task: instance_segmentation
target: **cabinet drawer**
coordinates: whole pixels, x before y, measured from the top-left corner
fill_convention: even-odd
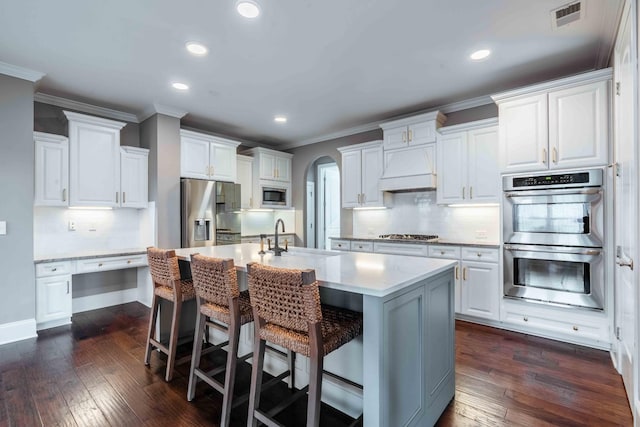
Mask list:
[[[553,334],[557,334],[568,335],[586,339],[607,342],[606,333],[599,325],[577,320],[569,321],[554,319],[525,311],[517,310],[506,310],[503,321],[509,323],[524,327],[547,332]]]
[[[498,263],[499,261],[499,249],[476,247],[462,247],[462,254],[461,256],[463,260],[472,261],[478,261]]]
[[[60,262],[56,262],[36,264],[36,277],[44,277],[60,275],[67,274],[71,274],[71,261],[62,261]]]
[[[352,241],[351,244],[351,251],[360,252],[373,252],[374,248],[373,242],[367,241]]]
[[[111,257],[106,257],[83,260],[76,261],[76,272],[77,274],[94,272],[113,270],[145,266],[147,265],[147,258],[145,254],[137,254],[139,255]]]
[[[348,240],[340,240],[332,239],[331,242],[331,249],[334,250],[338,250],[349,251],[351,248],[351,242]]]
[[[390,243],[382,242],[374,242],[374,252],[377,253],[396,254],[400,255],[421,256],[425,257],[428,256],[428,248],[426,245],[414,244]]]
[[[449,259],[460,259],[461,253],[461,248],[457,246],[432,245],[431,245],[428,253],[429,257]]]

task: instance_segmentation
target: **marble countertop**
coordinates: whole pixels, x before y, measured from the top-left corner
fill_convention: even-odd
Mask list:
[[[69,261],[74,260],[97,258],[111,256],[125,256],[142,254],[146,254],[146,248],[130,248],[128,249],[119,249],[87,250],[55,254],[45,254],[47,255],[37,254],[34,258],[34,264],[49,262]]]
[[[373,237],[339,236],[341,237],[330,237],[330,239],[335,240],[368,241],[366,242],[382,242],[427,245],[444,245],[467,246],[476,246],[492,248],[500,248],[500,243],[495,241],[481,240],[463,240],[440,238],[434,241],[407,240],[399,239],[393,239]]]
[[[362,253],[301,248],[291,248],[278,258],[268,251],[264,256],[259,254],[259,244],[244,243],[232,245],[175,249],[177,256],[183,260],[189,260],[189,256],[193,253],[222,258],[233,258],[237,269],[246,271],[246,263],[256,262],[276,267],[306,269],[314,269],[320,285],[337,290],[379,297],[386,296],[446,270],[456,265],[456,261],[430,258],[367,253]]]

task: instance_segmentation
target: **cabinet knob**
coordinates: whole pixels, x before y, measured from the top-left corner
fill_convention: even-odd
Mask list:
[[[578,331],[580,329],[578,327],[574,325],[573,328],[574,331]]]
[[[445,252],[441,250],[440,253],[442,255],[446,254],[445,253]]]
[[[102,267],[103,265],[103,263],[99,263],[98,266],[98,267]]]
[[[130,264],[131,262],[131,260],[127,260],[127,264]]]
[[[483,255],[481,253],[477,253],[477,256],[480,257]]]
[[[523,317],[523,321],[528,322],[528,318],[529,317],[525,316]]]
[[[53,272],[57,271],[57,267],[56,269],[55,267],[50,270]]]

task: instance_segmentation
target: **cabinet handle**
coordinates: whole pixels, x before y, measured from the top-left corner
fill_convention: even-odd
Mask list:
[[[253,207],[253,199],[254,198],[250,197],[249,202],[249,207]]]
[[[115,200],[116,198],[115,202],[118,203],[119,203],[119,194],[117,191],[115,194]]]
[[[402,134],[402,140],[403,142],[407,142],[407,137],[406,139],[407,134],[406,131],[403,131]]]
[[[526,316],[524,316],[523,319],[524,322],[528,322],[528,317]]]
[[[62,190],[62,201],[65,202],[66,202],[66,194],[67,190],[66,188]]]
[[[103,265],[103,263],[99,263],[98,266],[98,267],[102,267]]]
[[[573,330],[577,332],[579,330],[578,326],[575,326],[574,324],[573,329]]]
[[[131,262],[131,260],[127,260],[127,264],[130,264]]]
[[[477,257],[481,257],[483,255],[481,253],[477,253]]]
[[[462,190],[462,198],[464,201],[465,197],[465,188],[463,185]]]
[[[57,267],[56,269],[55,267],[50,270],[53,272],[57,271]]]
[[[474,198],[473,197],[473,188],[474,187],[470,186],[469,195],[470,199]]]
[[[126,192],[122,192],[122,202],[123,204],[126,203]]]
[[[455,280],[459,280],[459,268],[457,265],[455,268]]]
[[[445,252],[441,250],[440,253],[442,255],[446,254],[445,253]]]
[[[552,160],[554,164],[557,164],[557,149],[554,147],[553,146],[552,153]]]
[[[412,131],[410,128],[408,131],[408,141],[411,142],[412,140]]]
[[[362,193],[362,204],[365,204],[366,200],[366,194],[364,193]]]
[[[212,165],[210,168],[211,171],[210,174],[212,177],[215,173],[214,174],[215,170],[215,169]]]
[[[70,283],[68,280],[66,283],[67,288],[66,291],[67,294],[71,293],[70,292]]]
[[[465,281],[467,280],[466,269],[467,271],[466,267],[464,269],[463,267],[462,273],[463,271],[462,277],[463,275],[463,280]]]
[[[546,165],[547,163],[547,150],[543,148],[542,153],[542,163]]]

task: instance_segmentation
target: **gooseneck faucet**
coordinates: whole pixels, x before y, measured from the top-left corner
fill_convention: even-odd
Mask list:
[[[285,230],[285,226],[283,221],[280,217],[275,224],[275,238],[274,236],[275,244],[273,250],[275,256],[281,256],[281,253],[287,251],[287,248],[281,248],[279,245],[278,236],[279,238],[278,231],[278,224],[281,224],[281,230],[284,234]]]

